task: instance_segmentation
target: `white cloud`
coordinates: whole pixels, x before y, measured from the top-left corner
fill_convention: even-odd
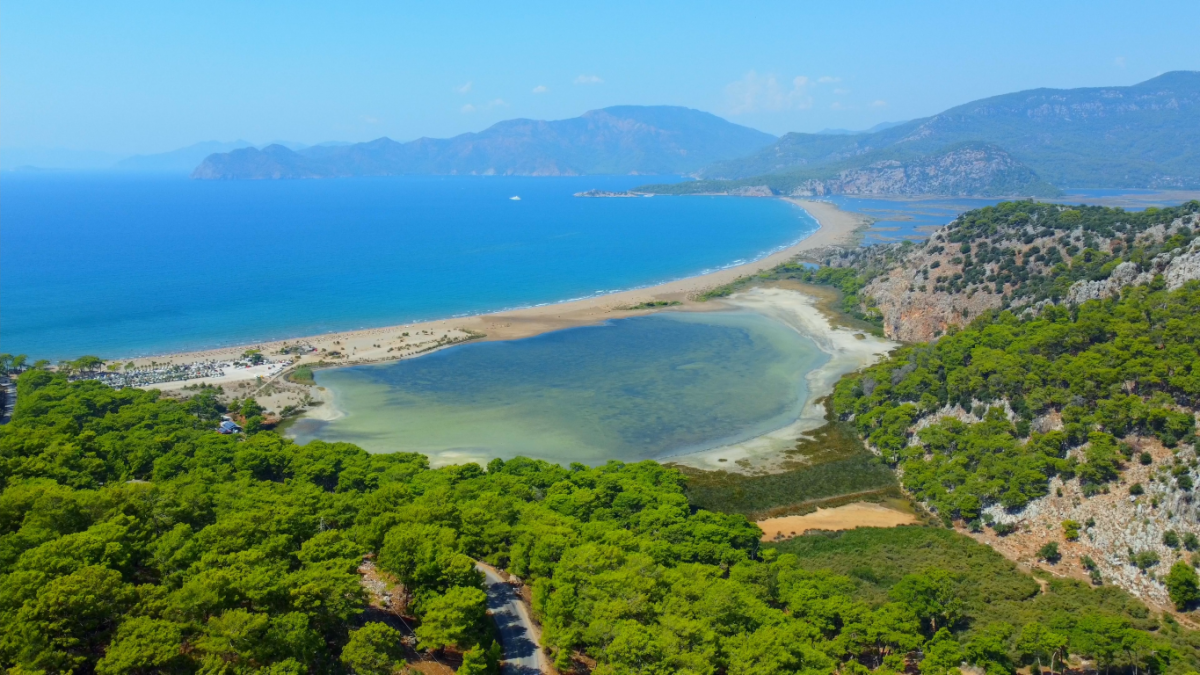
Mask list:
[[[380,121],[378,117],[367,115],[362,118],[365,123],[370,124],[378,124]]]
[[[837,101],[830,104],[830,109],[835,110],[843,110],[848,109],[841,102]]]
[[[1113,61],[1115,66],[1119,68],[1125,68],[1126,62],[1126,58],[1123,56],[1115,57]]]
[[[850,93],[849,89],[842,88],[838,88],[833,90],[834,95],[844,95]]]
[[[868,104],[872,107],[885,107],[889,104],[884,100],[880,99],[881,100],[875,100]]]
[[[728,84],[725,88],[730,114],[739,114],[760,111],[772,111],[806,109],[812,107],[812,98],[807,93],[806,88],[809,82],[807,77],[799,76],[792,79],[790,89],[780,84],[775,75],[769,74],[760,75],[752,70],[736,82]]]
[[[466,94],[470,92],[472,88],[473,82],[469,81],[464,84],[455,88],[455,90],[460,94]]]
[[[485,108],[504,107],[508,105],[503,99],[497,98],[488,102],[485,106]]]
[[[839,82],[841,79],[840,77],[826,76],[822,76],[816,81],[820,84],[826,84]]]
[[[532,91],[533,94],[541,94],[546,93],[550,90],[546,86],[542,85],[537,85],[539,86],[534,87]]]
[[[475,106],[470,104],[465,104],[467,105],[462,106],[461,111],[464,114],[469,114],[475,112],[476,110]]]
[[[577,85],[589,85],[600,84],[604,82],[603,79],[595,75],[587,75],[581,74],[575,78],[574,83]]]

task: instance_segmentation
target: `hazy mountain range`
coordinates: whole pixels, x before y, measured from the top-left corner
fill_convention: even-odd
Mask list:
[[[471,174],[492,175],[674,174],[694,172],[714,162],[747,155],[775,141],[777,137],[729,122],[711,114],[686,108],[667,106],[620,106],[587,112],[580,117],[555,121],[519,119],[500,122],[478,133],[467,133],[447,139],[422,138],[404,143],[385,138],[341,147],[313,147],[296,152],[283,147],[249,148],[210,156],[191,174],[198,179],[233,179],[310,178],[415,174]]]
[[[189,172],[207,157],[215,153],[223,153],[247,147],[255,147],[251,142],[241,140],[230,142],[206,141],[168,152],[144,155],[137,155],[123,159],[115,164],[114,168],[119,170],[148,171]]]
[[[232,142],[214,141],[204,141],[166,152],[134,155],[130,156],[98,151],[83,151],[60,148],[21,148],[7,147],[0,149],[0,170],[113,171],[177,173],[190,173],[209,155],[249,147],[266,147],[270,145],[281,145],[292,150],[301,150],[312,146],[302,143],[287,141],[276,141],[257,145],[241,139]],[[350,143],[335,141],[317,144],[321,146],[351,145]]]
[[[902,194],[916,194],[954,183],[952,174],[975,173],[971,180],[956,181],[960,190],[949,194],[1006,195],[1045,195],[1049,186],[1116,188],[1200,188],[1200,73],[1178,70],[1132,86],[1071,89],[1037,89],[988,98],[962,105],[931,117],[914,120],[873,132],[846,135],[789,133],[771,145],[744,157],[715,163],[698,172],[699,182],[648,188],[655,192],[722,192],[765,187],[775,192],[803,195],[832,193],[880,194],[900,188]],[[975,144],[971,153],[960,152],[964,143]]]
[[[862,132],[834,129],[776,137],[697,110],[671,106],[619,106],[590,111],[576,118],[552,121],[516,119],[446,139],[422,138],[402,143],[385,137],[364,143],[328,143],[312,146],[293,143],[205,142],[165,153],[108,160],[107,166],[120,170],[186,172],[199,179],[281,179],[420,174],[579,175],[600,174],[691,175],[699,181],[643,187],[648,193],[829,194],[936,194],[998,196],[1047,196],[1065,187],[1153,188],[1200,188],[1200,72],[1178,70],[1132,86],[1070,89],[1037,89],[991,97],[961,105],[927,118],[880,124]],[[6,169],[23,156],[6,149]]]

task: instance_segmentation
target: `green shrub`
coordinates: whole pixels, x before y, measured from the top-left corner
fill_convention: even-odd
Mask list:
[[[1048,562],[1055,565],[1061,558],[1060,550],[1057,542],[1046,542],[1037,552],[1037,558]]]

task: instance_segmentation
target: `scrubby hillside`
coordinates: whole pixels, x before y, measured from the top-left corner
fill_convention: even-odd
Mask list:
[[[1200,282],[1191,281],[1170,292],[1159,282],[1124,288],[1121,297],[1087,301],[1079,306],[1046,304],[1026,312],[990,310],[933,343],[905,346],[884,362],[839,382],[832,400],[836,414],[853,422],[869,444],[900,472],[903,487],[945,520],[981,533],[987,526],[997,547],[1029,563],[1040,559],[1064,569],[1086,570],[1098,584],[1107,579],[1152,601],[1188,607],[1200,599],[1200,594],[1175,595],[1165,571],[1178,563],[1191,575],[1191,551],[1200,548],[1200,515],[1191,493],[1197,474],[1196,419],[1200,398]]]
[[[1200,202],[1190,202],[1174,208],[1130,212],[1102,207],[1010,202],[967,212],[920,244],[909,243],[832,251],[821,262],[860,278],[859,312],[876,316],[888,337],[907,342],[928,341],[993,309],[1020,309],[1046,302],[1073,302],[1114,295],[1124,285],[1151,282],[1160,274],[1167,289],[1179,288],[1186,280],[1200,279],[1200,250],[1196,242],[1200,220]]]

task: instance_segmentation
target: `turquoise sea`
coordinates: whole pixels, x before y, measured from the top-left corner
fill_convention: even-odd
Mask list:
[[[804,211],[780,200],[711,197],[612,199],[574,198],[573,193],[590,189],[621,190],[664,178],[641,176],[579,177],[403,177],[281,181],[194,181],[175,176],[67,173],[7,173],[0,177],[2,241],[0,248],[0,350],[54,360],[92,354],[107,358],[154,354],[449,317],[559,301],[659,283],[757,258],[808,235],[817,225]]]
[[[465,344],[406,361],[316,371],[317,383],[333,393],[333,403],[344,415],[330,422],[302,418],[288,430],[300,442],[316,439],[352,442],[374,452],[415,451],[427,454],[436,465],[523,455],[563,463],[601,464],[610,459],[633,461],[668,457],[751,439],[797,420],[807,396],[804,375],[829,359],[813,342],[783,323],[747,310],[700,313],[666,313],[611,321],[603,325],[562,330],[522,340]]]

